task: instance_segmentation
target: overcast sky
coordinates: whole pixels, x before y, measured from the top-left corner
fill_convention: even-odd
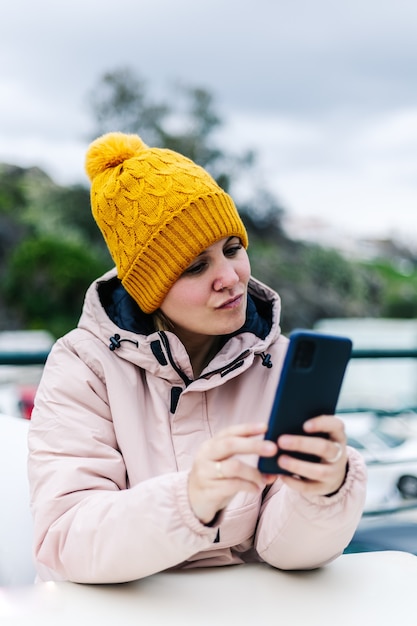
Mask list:
[[[277,195],[289,215],[311,217],[332,222],[343,231],[375,236],[399,235],[417,243],[417,0],[207,0],[72,0],[66,3],[55,0],[13,0],[2,5],[0,34],[0,162],[41,167],[58,183],[86,182],[83,170],[84,155],[94,124],[85,100],[104,72],[127,66],[146,79],[151,89],[165,86],[177,79],[189,85],[204,87],[214,95],[216,108],[226,123],[223,140],[233,151],[255,148],[266,183]]]

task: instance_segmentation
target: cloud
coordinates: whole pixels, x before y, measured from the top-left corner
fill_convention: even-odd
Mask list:
[[[409,239],[416,230],[417,177],[416,172],[417,132],[417,107],[369,117],[348,119],[335,117],[301,123],[296,119],[279,116],[256,118],[236,115],[229,129],[231,143],[243,146],[259,146],[261,169],[264,173],[264,179],[281,200],[288,212],[300,216],[318,216],[355,234],[382,236],[387,233]]]
[[[333,0],[294,0],[290,2],[236,0],[201,2],[186,0],[123,0],[113,3],[102,0],[75,0],[61,5],[54,0],[15,0],[3,6],[0,51],[0,161],[41,166],[62,184],[85,180],[82,166],[86,147],[93,125],[87,97],[103,73],[127,65],[147,80],[150,88],[172,96],[168,85],[177,78],[188,85],[205,87],[213,94],[226,123],[221,141],[234,151],[256,148],[259,154],[261,180],[272,187],[288,210],[298,215],[320,215],[356,229],[390,230],[394,227],[417,231],[417,196],[415,166],[417,123],[416,39],[417,5],[414,0],[398,0],[394,3],[371,0],[352,0],[348,3],[338,3]]]

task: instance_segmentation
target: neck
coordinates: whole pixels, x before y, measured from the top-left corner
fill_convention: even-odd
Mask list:
[[[216,354],[219,348],[219,338],[216,336],[194,336],[192,337],[186,336],[182,333],[177,333],[177,335],[181,340],[185,347],[189,356],[195,378],[197,378]]]

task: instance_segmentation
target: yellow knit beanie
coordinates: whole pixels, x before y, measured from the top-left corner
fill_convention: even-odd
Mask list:
[[[239,237],[244,247],[248,245],[247,233],[231,197],[223,191],[206,171],[189,159],[171,150],[148,147],[138,136],[114,132],[99,137],[90,146],[87,152],[85,166],[91,184],[91,202],[93,215],[102,233],[117,268],[119,278],[127,291],[145,312],[151,313],[160,306],[170,288],[197,255],[218,240],[231,236]]]

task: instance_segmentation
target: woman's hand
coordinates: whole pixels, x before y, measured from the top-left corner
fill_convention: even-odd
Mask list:
[[[281,435],[278,440],[278,447],[281,451],[278,461],[279,466],[290,472],[293,476],[281,475],[282,481],[290,487],[301,493],[308,495],[330,495],[339,490],[345,480],[347,464],[346,435],[343,421],[335,416],[327,416],[323,415],[306,421],[304,425],[305,432],[311,434],[318,433],[326,433],[328,438],[317,436],[312,437],[300,435]],[[294,451],[312,454],[320,457],[320,462],[308,462],[297,459],[285,453]]]
[[[211,522],[217,513],[227,505],[237,492],[244,491],[252,493],[261,492],[267,484],[273,483],[277,476],[264,475],[254,466],[247,463],[243,460],[245,455],[266,456],[273,456],[277,451],[277,446],[273,442],[265,441],[259,436],[264,434],[266,430],[266,424],[243,424],[224,429],[202,445],[196,456],[189,475],[188,491],[191,508],[196,516],[202,523],[207,524]]]

